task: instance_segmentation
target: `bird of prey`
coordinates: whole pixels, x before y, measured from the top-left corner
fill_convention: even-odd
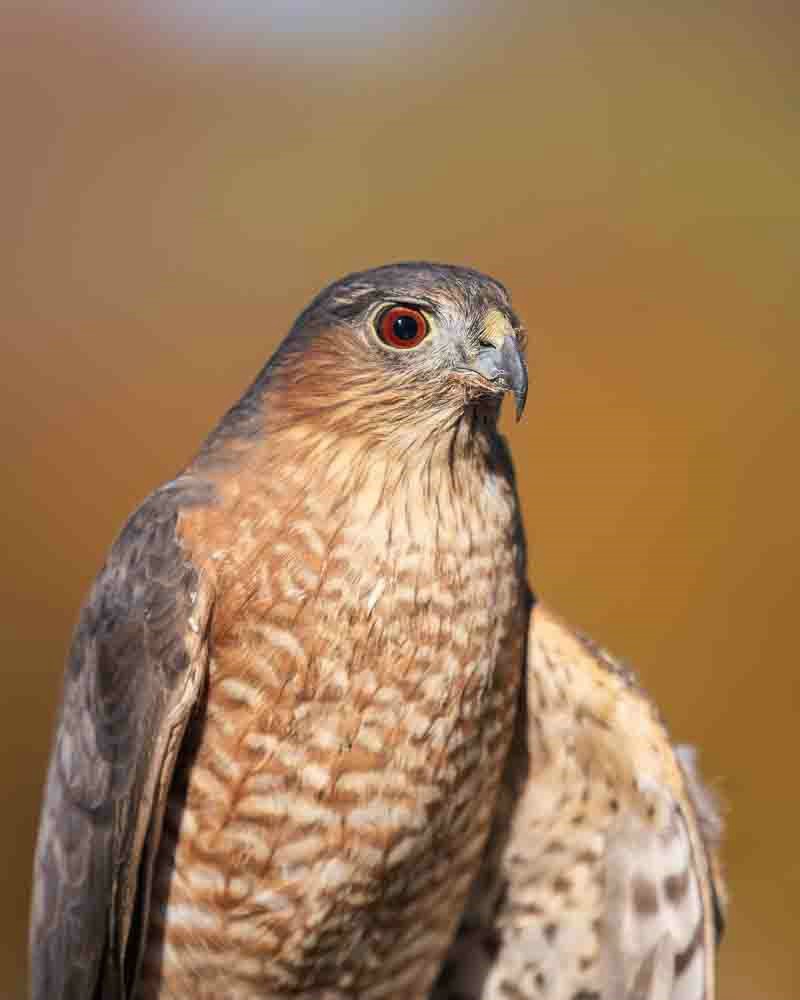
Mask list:
[[[322,291],[300,315],[280,348],[182,473],[150,495],[126,523],[82,608],[70,651],[36,850],[31,927],[32,1000],[289,999],[508,997],[709,1000],[713,997],[714,814],[692,768],[673,751],[663,726],[630,674],[563,625],[535,600],[527,584],[525,543],[510,456],[496,425],[502,396],[510,390],[520,414],[528,392],[523,331],[503,284],[468,268],[408,262],[351,275]]]

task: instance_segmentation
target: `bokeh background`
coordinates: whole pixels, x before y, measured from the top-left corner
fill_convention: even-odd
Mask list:
[[[149,490],[180,468],[221,413],[240,394],[312,292],[346,271],[398,259],[425,257],[474,265],[505,280],[531,330],[532,394],[524,422],[511,432],[531,542],[531,567],[537,590],[563,613],[636,665],[679,739],[700,745],[704,770],[725,803],[731,911],[720,964],[723,1000],[790,1000],[798,995],[800,900],[797,673],[800,366],[800,34],[793,4],[602,3],[567,0],[385,4],[355,0],[62,2],[0,6],[2,150],[0,157],[0,421],[3,427],[2,722],[0,729],[0,997],[22,997],[31,849],[63,659],[80,600],[124,518]]]

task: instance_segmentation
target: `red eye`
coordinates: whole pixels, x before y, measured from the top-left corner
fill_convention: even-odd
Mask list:
[[[421,312],[413,308],[402,306],[395,306],[388,309],[380,316],[378,324],[378,332],[381,339],[387,344],[395,348],[404,349],[416,347],[428,335],[428,327],[425,318]]]

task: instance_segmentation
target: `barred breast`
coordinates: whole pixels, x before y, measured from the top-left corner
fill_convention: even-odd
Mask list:
[[[224,503],[186,518],[180,526],[187,545],[217,575],[218,601],[213,620],[210,675],[204,710],[196,718],[172,789],[155,873],[151,920],[137,998],[176,997],[425,997],[452,935],[486,840],[515,710],[525,628],[524,548],[512,482],[502,464],[476,467],[471,478],[455,483],[444,470],[432,482],[430,467],[395,481],[377,462],[348,500],[344,484],[350,466],[345,460],[309,486],[306,469],[289,467],[279,479],[259,471],[219,484]]]

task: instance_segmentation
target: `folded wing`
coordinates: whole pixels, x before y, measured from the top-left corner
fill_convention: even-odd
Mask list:
[[[35,860],[30,943],[32,1000],[123,1000],[129,993],[146,927],[151,865],[158,845],[167,789],[188,718],[202,690],[206,668],[206,635],[212,600],[208,583],[179,543],[178,523],[182,506],[210,502],[207,487],[185,478],[154,493],[131,518],[114,546],[81,612],[67,665],[61,711],[47,778]]]
[[[435,1000],[545,1000],[714,1000],[714,946],[720,925],[722,890],[716,851],[721,827],[711,797],[699,781],[691,750],[672,747],[662,721],[630,672],[539,604],[532,611],[528,651],[527,693],[485,862],[433,996]]]

